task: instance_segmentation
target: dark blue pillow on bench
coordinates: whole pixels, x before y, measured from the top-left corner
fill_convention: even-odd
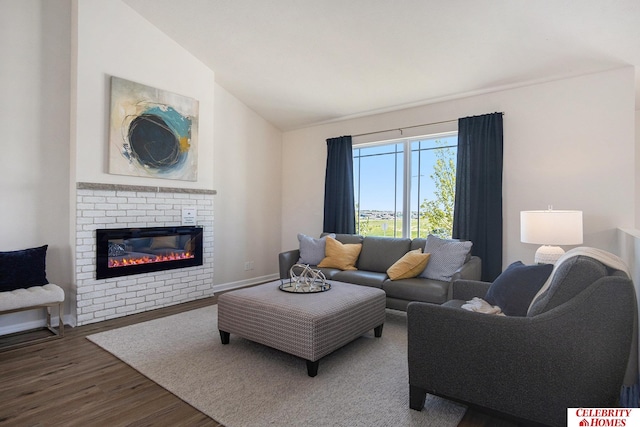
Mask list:
[[[526,316],[530,303],[551,274],[553,267],[551,264],[530,265],[524,265],[520,260],[513,263],[502,273],[496,278],[490,287],[484,299],[490,304],[499,306],[504,314],[508,316]]]
[[[46,252],[49,245],[45,245],[40,247],[14,251],[0,252],[0,291],[10,291],[15,289],[26,288],[33,286],[41,286],[49,283],[46,277]]]

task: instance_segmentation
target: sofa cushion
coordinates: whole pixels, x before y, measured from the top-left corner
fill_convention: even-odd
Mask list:
[[[454,273],[463,266],[472,246],[472,242],[468,241],[458,241],[441,239],[432,235],[428,235],[423,253],[431,253],[431,257],[425,269],[420,276],[426,278],[435,280],[450,281]]]
[[[385,273],[392,265],[409,251],[411,240],[407,238],[390,238],[366,236],[363,241],[362,248],[357,264],[358,270],[364,270]]]
[[[420,249],[424,250],[426,243],[426,238],[415,238],[411,241],[410,250]]]
[[[325,257],[318,265],[318,267],[324,267],[337,268],[341,270],[356,270],[355,265],[362,248],[362,244],[344,244],[329,236],[326,237]]]
[[[513,263],[495,279],[484,298],[489,304],[499,306],[504,314],[508,316],[526,316],[531,301],[550,275],[553,268],[553,264],[525,265],[520,261]]]
[[[397,280],[411,278],[418,276],[424,269],[429,261],[430,255],[422,253],[422,249],[420,248],[408,252],[397,261],[387,270],[387,274],[391,280]]]
[[[314,269],[319,269],[324,275],[327,280],[332,280],[336,274],[341,272],[342,270],[335,268],[323,268],[315,266]]]
[[[340,271],[333,275],[332,280],[335,280],[358,285],[382,288],[384,282],[388,279],[386,273],[373,272],[362,270],[355,270],[351,271]]]
[[[333,237],[340,242],[346,244],[362,243],[364,239],[364,237],[360,235],[354,234],[349,234],[335,233],[335,236],[336,237],[332,236]],[[329,235],[333,235],[334,233],[330,233],[324,232],[320,236],[323,237]]]
[[[404,279],[393,281],[388,279],[383,283],[382,288],[386,293],[388,297],[404,300],[413,301],[418,301],[441,304],[448,300],[448,294],[449,282],[427,279],[416,277],[417,278]]]
[[[325,256],[326,236],[319,238],[315,238],[299,233],[298,235],[300,256],[298,263],[313,265],[317,265],[323,260]],[[335,234],[329,234],[328,236],[335,238]]]
[[[39,247],[13,251],[0,252],[0,291],[8,291],[35,286],[45,285],[49,283],[46,276],[46,254],[48,245]]]

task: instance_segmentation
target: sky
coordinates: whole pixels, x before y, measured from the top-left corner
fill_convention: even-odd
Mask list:
[[[398,153],[394,155],[394,145],[374,146],[359,149],[361,158],[354,158],[354,172],[356,185],[360,177],[360,192],[356,191],[356,204],[359,204],[360,210],[367,210],[402,211],[403,177],[403,164],[402,143],[396,145]],[[417,211],[420,203],[426,198],[433,198],[435,186],[431,177],[436,158],[436,150],[424,148],[435,148],[439,142],[448,146],[457,144],[457,135],[439,138],[412,142],[411,211]],[[415,150],[419,145],[421,149],[419,158]],[[452,148],[454,159],[456,149]],[[354,153],[356,153],[358,147],[354,147]],[[418,172],[418,162],[420,166],[420,172]],[[420,192],[418,196],[418,186]]]

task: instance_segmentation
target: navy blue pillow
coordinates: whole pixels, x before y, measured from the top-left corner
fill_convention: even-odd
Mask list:
[[[525,265],[520,261],[513,263],[502,273],[497,277],[490,287],[484,299],[492,305],[496,305],[500,307],[505,315],[512,316],[526,316],[530,303],[547,279],[551,273],[553,268],[553,264]]]
[[[37,286],[44,285],[49,283],[46,277],[46,253],[48,244],[40,247],[14,251],[4,252],[0,252],[0,291],[10,291],[15,289],[26,288],[32,286]]]

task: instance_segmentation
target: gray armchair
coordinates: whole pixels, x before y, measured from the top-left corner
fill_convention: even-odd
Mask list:
[[[617,407],[631,349],[637,309],[633,283],[623,272],[609,269],[593,258],[578,256],[568,259],[559,266],[547,291],[538,298],[525,317],[494,316],[460,309],[461,303],[475,296],[483,298],[490,283],[460,280],[453,284],[452,301],[439,305],[411,302],[408,307],[408,360],[410,391],[410,408],[422,411],[427,392],[519,418],[548,425],[566,425],[566,407]]]

